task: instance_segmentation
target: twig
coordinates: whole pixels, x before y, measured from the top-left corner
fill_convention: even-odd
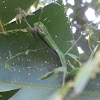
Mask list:
[[[99,46],[99,45],[98,43],[92,52],[89,58],[89,60],[93,60],[92,59],[95,53]]]
[[[9,70],[12,71],[9,65],[8,66],[8,61],[9,61],[23,54],[29,55],[27,54],[30,52],[35,51],[35,52],[46,48],[42,48],[40,49],[32,50],[28,49],[28,50],[24,52],[18,53],[14,56],[10,57],[10,59],[6,60],[6,65]]]
[[[0,32],[0,34],[4,34],[7,35],[7,33],[11,33],[19,31],[25,32],[29,32],[27,30],[27,28],[23,28],[25,29],[20,29],[10,30],[2,32]]]
[[[64,55],[67,55],[69,52],[79,40],[82,36],[81,34],[79,37],[73,44]]]

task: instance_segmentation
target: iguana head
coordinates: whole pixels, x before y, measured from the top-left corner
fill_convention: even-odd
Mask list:
[[[47,29],[43,23],[41,22],[36,22],[38,23],[34,23],[34,28],[40,33],[44,35],[47,35]]]

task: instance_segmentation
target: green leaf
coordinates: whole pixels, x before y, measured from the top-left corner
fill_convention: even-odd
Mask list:
[[[11,66],[9,66],[7,62],[6,62],[5,66],[9,69],[8,70],[12,72]]]
[[[0,13],[0,21],[1,19],[4,23],[4,24],[8,22],[14,18],[17,14],[18,13],[14,10],[19,7],[25,10],[26,8],[27,10],[27,6],[28,7],[36,1],[37,0],[30,0],[30,2],[26,0],[21,0],[21,3],[20,0],[12,0],[8,1],[0,0],[0,10],[1,8]],[[8,14],[8,12],[9,12],[9,13]]]
[[[30,50],[27,50],[26,52],[25,50],[25,54],[28,55]]]
[[[7,91],[15,89],[19,89],[12,93],[7,92],[9,93],[7,95],[5,92],[0,92],[1,96],[3,93],[3,95],[8,97],[5,97],[10,99],[8,100],[33,100],[31,99],[35,98],[35,100],[55,100],[58,95],[58,89],[56,88],[50,87],[40,86],[36,85],[38,86],[34,85],[22,84],[17,84],[13,83],[15,84],[11,83],[13,84],[5,83],[0,83],[0,85],[1,91]],[[5,100],[7,99],[3,99],[1,100]],[[16,93],[15,95],[13,94]],[[20,89],[21,88],[23,89]],[[12,98],[9,98],[10,97]]]
[[[53,70],[52,72],[48,72],[48,73],[39,79],[44,80],[48,78],[55,73],[54,72]]]
[[[96,68],[97,70],[100,63],[100,51],[98,51],[94,59],[89,61],[85,64],[81,67],[83,68],[80,68],[80,69],[76,76],[75,80],[75,84],[74,89],[76,94],[80,94],[84,89],[86,85],[93,74],[94,75],[96,72]]]
[[[35,98],[35,100],[56,100],[57,95],[58,93],[57,94],[57,89],[47,88],[33,87],[27,87],[29,88],[24,88],[18,91],[17,94],[10,98],[9,100],[31,100]]]
[[[79,58],[79,57],[73,54],[69,53],[66,54],[75,60],[79,63],[80,66],[81,64],[82,63],[78,60]]]
[[[12,94],[13,95],[17,92],[18,92],[19,89],[15,90],[3,92],[0,92],[0,100],[8,100],[11,96],[12,98]]]

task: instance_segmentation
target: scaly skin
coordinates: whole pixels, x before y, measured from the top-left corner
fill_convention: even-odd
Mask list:
[[[62,66],[62,68],[66,69],[64,71],[63,69],[64,74],[63,78],[63,82],[62,86],[64,86],[65,82],[65,80],[67,72],[67,68],[66,61],[65,57],[63,53],[56,44],[49,33],[48,32],[47,28],[45,26],[42,22],[36,22],[38,23],[34,23],[34,27],[35,25],[34,29],[37,29],[38,33],[36,34],[42,35],[40,36],[44,38],[43,39],[49,44],[47,45],[51,45],[49,46],[56,51],[60,59]]]

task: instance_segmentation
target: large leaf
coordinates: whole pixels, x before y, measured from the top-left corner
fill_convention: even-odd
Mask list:
[[[20,7],[24,9],[28,9],[26,8],[33,4],[36,0],[20,0],[22,1],[18,0],[9,0],[5,1],[7,0],[3,1],[5,0],[0,0],[0,20],[1,20],[5,23],[6,23],[11,20],[16,16],[17,12],[14,10],[19,7]]]
[[[31,36],[29,32],[25,33],[21,32],[18,31],[18,32],[9,33],[9,36],[5,35],[7,36],[2,35],[3,40],[0,40],[6,43],[4,43],[3,47],[6,47],[6,50],[1,53],[4,54],[7,52],[8,52],[5,56],[2,62],[6,62],[5,57],[7,58],[7,55],[9,56],[9,51],[13,56],[14,56],[19,53],[25,52],[30,49],[34,51],[33,52],[29,52],[28,56],[27,56],[24,54],[21,55],[16,57],[13,62],[13,64],[11,60],[7,64],[13,67],[13,72],[6,71],[9,73],[10,77],[12,76],[11,80],[8,79],[10,78],[4,79],[7,81],[14,81],[25,83],[43,84],[41,83],[42,81],[44,85],[47,84],[49,84],[49,80],[48,83],[47,82],[47,80],[44,81],[36,80],[40,77],[47,72],[54,69],[55,67],[60,66],[61,66],[60,63],[59,59],[48,50],[41,42],[42,41]],[[67,22],[67,19],[64,13],[64,9],[61,9],[63,8],[59,6],[54,4],[51,4],[43,9],[42,18],[41,16],[41,21],[45,24],[48,29],[49,33],[50,33],[57,44],[64,54],[67,51],[71,45],[72,44],[68,43],[66,42],[69,41],[73,39],[72,36],[70,28],[69,29],[70,24],[65,22]],[[29,19],[32,23],[32,24],[37,21],[38,21],[40,13],[40,11],[39,11],[33,16],[31,16],[26,19]],[[25,23],[22,23],[20,26],[19,24],[17,25],[14,23],[9,25],[5,28],[9,29],[13,29],[18,26],[18,28],[21,28],[21,25],[24,27],[25,27]],[[32,80],[31,78],[29,82],[29,77],[32,77]],[[60,83],[62,79],[59,78]],[[56,85],[55,81],[52,85],[57,86],[53,84],[55,83]],[[17,75],[16,75],[18,73],[21,73]],[[59,19],[63,18],[62,19],[62,20]],[[16,44],[16,49],[15,47]],[[16,81],[15,79],[16,76]],[[11,40],[11,44],[10,42]],[[1,43],[2,46],[2,42]],[[7,42],[7,46],[6,44]],[[34,73],[36,72],[36,74]],[[44,20],[45,19],[47,20]],[[57,27],[54,27],[55,26]],[[5,41],[4,40],[5,38]],[[38,50],[39,49],[41,50]],[[36,51],[38,52],[35,52]],[[35,72],[34,71],[35,69]],[[13,79],[14,77],[14,80]]]
[[[0,80],[3,84],[1,85],[2,87],[2,91],[10,91],[10,90],[22,88],[17,94],[13,97],[12,98],[19,100],[25,99],[25,96],[30,95],[26,98],[29,100],[31,100],[31,97],[38,97],[34,100],[41,100],[41,97],[49,100],[49,99],[51,97],[49,96],[46,97],[46,93],[48,93],[53,92],[47,88],[41,87],[42,86],[56,87],[60,87],[62,83],[62,73],[59,73],[55,80],[51,81],[51,78],[49,78],[45,80],[37,80],[42,76],[46,74],[46,73],[51,71],[55,68],[60,67],[61,65],[59,58],[54,55],[42,42],[39,38],[35,39],[30,33],[29,31],[26,31],[26,29],[23,30],[27,32],[23,32],[22,30],[17,31],[16,29],[20,29],[28,27],[27,26],[25,22],[23,22],[20,24],[12,23],[12,24],[5,26],[6,30],[13,30],[5,34],[7,35],[1,34],[0,35]],[[71,46],[72,45],[70,42],[66,42],[73,40],[72,34],[70,28],[70,23],[67,23],[68,21],[64,12],[64,10],[63,6],[61,6],[54,4],[52,4],[44,8],[43,9],[42,15],[41,17],[41,21],[44,23],[52,37],[56,43],[63,53],[67,52],[67,51]],[[38,11],[36,11],[34,16],[28,16],[27,19],[31,26],[32,25],[33,27],[33,23],[38,21],[40,16],[41,12],[39,9]],[[9,13],[7,20],[4,21],[5,23],[12,19],[9,19],[16,16],[16,14],[13,10],[18,6],[12,6],[15,7],[11,9],[12,8],[8,7],[12,5],[7,5],[7,7],[10,9],[6,9],[9,10],[14,14],[10,14],[12,15],[12,17],[10,15]],[[5,12],[0,12],[2,16],[2,18],[3,20],[5,16],[3,13]],[[38,95],[42,95],[39,97],[35,96],[35,94],[36,90]],[[77,49],[75,48],[73,49],[74,53],[77,53]],[[27,84],[31,87],[30,88],[26,85],[22,86],[21,84]],[[9,71],[7,67],[10,67],[12,71],[12,72]],[[4,5],[0,8],[4,10]],[[31,86],[40,85],[33,88]],[[69,60],[68,56],[67,58],[66,56],[66,60]],[[12,2],[16,2],[14,3],[18,2],[16,0]],[[13,83],[18,85],[12,85]],[[13,31],[14,29],[16,30],[15,31]],[[27,7],[23,8],[26,9],[26,8]],[[41,92],[38,91],[41,90]],[[44,92],[43,93],[43,94],[40,93]],[[53,100],[54,99],[50,99],[51,100]],[[6,82],[6,87],[5,84]],[[24,96],[23,94],[24,91]],[[19,95],[20,93],[20,97]]]
[[[56,88],[51,87],[39,86],[37,84],[37,86],[26,84],[14,84],[16,83],[12,84],[14,83],[8,85],[8,83],[2,83],[4,84],[0,83],[0,89],[3,91],[0,93],[1,97],[0,98],[3,100],[8,100],[8,98],[11,98],[9,100],[33,100],[35,97],[35,100],[55,100],[57,98],[58,94],[58,89]],[[18,91],[18,90],[9,91],[9,88],[11,90],[12,89],[16,88],[14,89],[19,88],[23,88]],[[5,87],[6,91],[5,89],[6,92],[3,92],[4,89],[2,88]],[[15,95],[13,94],[16,93]],[[15,96],[12,96],[13,95]],[[5,96],[7,97],[4,97]]]

